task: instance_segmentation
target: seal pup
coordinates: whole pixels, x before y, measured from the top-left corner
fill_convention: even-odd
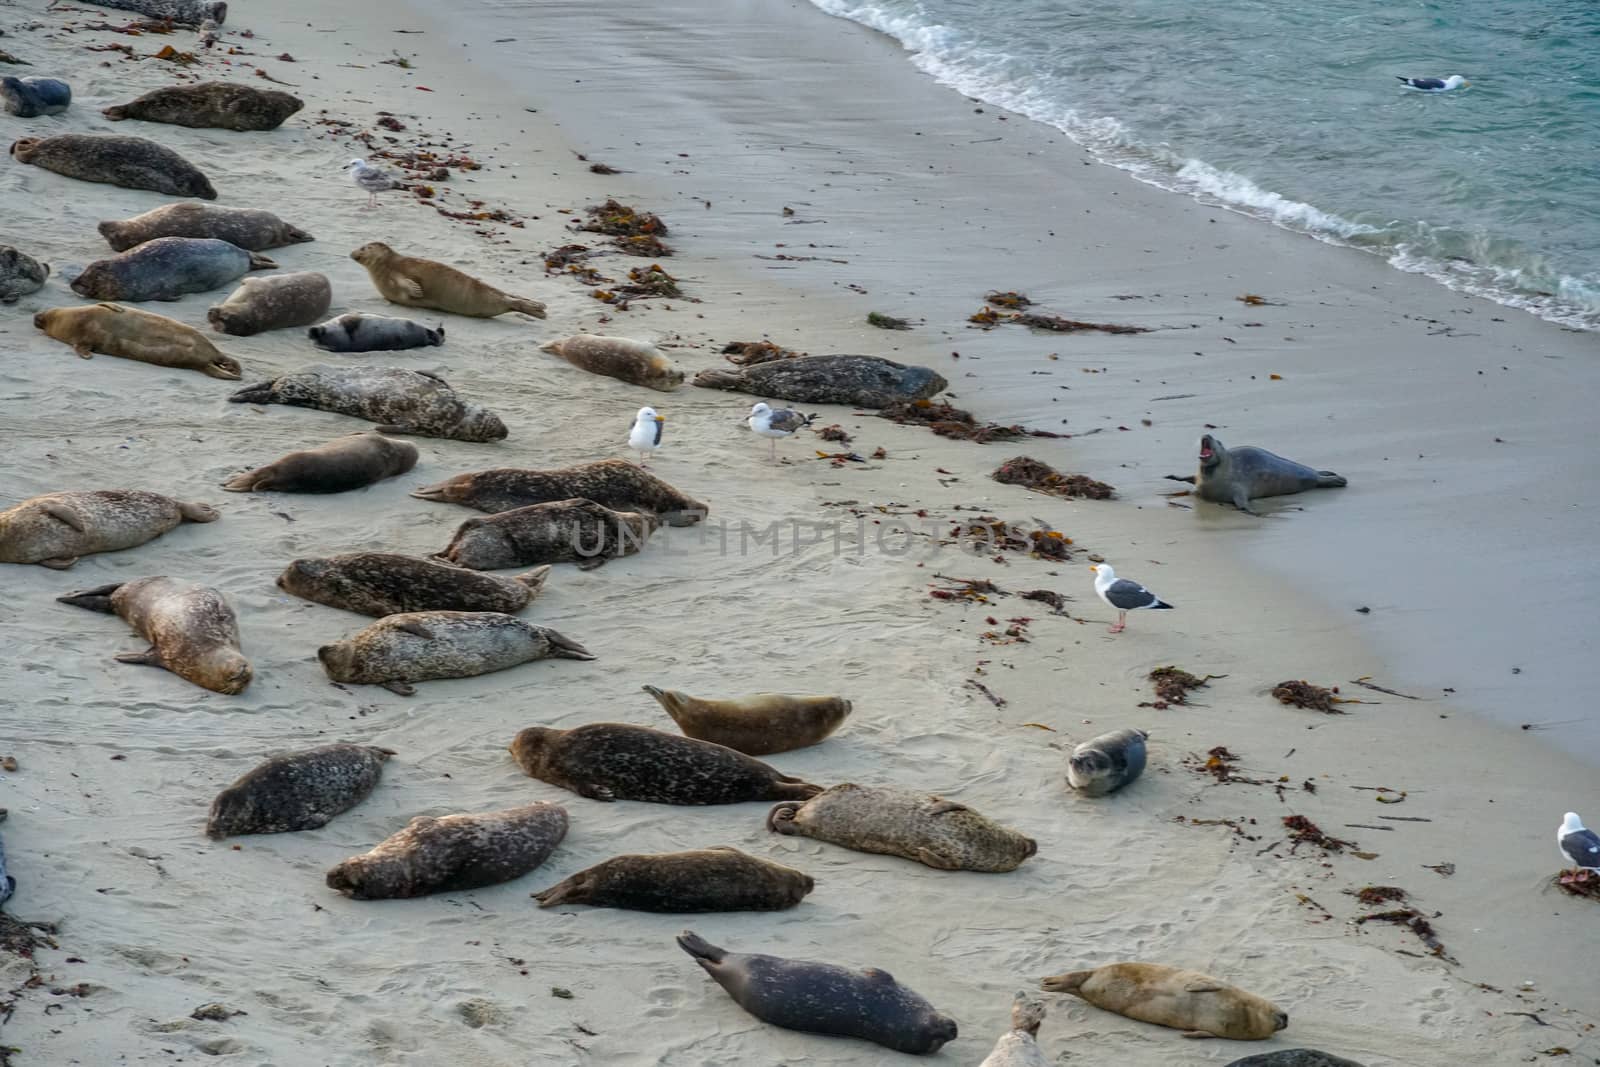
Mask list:
[[[1012,1029],[1000,1038],[991,1053],[979,1067],[1052,1067],[1038,1046],[1036,1038],[1038,1030],[1045,1016],[1045,1007],[1041,1001],[1031,998],[1024,992],[1018,991],[1011,1010]]]
[[[706,700],[645,684],[642,689],[656,699],[686,736],[728,747],[754,757],[816,745],[832,734],[853,710],[851,701],[835,696],[792,696],[764,693],[732,700]]]
[[[1186,1036],[1213,1036],[1237,1040],[1265,1040],[1288,1025],[1288,1015],[1268,1000],[1236,988],[1210,975],[1163,965],[1142,963],[1118,963],[1041,979],[1044,991],[1072,994],[1100,1008],[1134,1019],[1184,1031]]]
[[[165,576],[155,576],[122,583],[115,583],[59,597],[57,601],[120,617],[152,645],[144,652],[122,653],[114,657],[120,662],[160,667],[202,688],[228,695],[240,694],[249,684],[254,672],[242,653],[236,617],[220,591]]]
[[[418,460],[418,449],[408,442],[387,438],[376,432],[364,431],[344,436],[312,449],[292,452],[264,466],[236,475],[221,487],[230,492],[266,492],[336,493],[364,487],[411,470]]]
[[[447,265],[426,259],[401,255],[384,243],[372,241],[351,253],[351,258],[366,268],[376,288],[385,299],[400,305],[435,309],[471,317],[488,318],[515,311],[541,319],[546,317],[545,305],[540,302],[507,294]]]
[[[411,495],[423,499],[455,503],[493,514],[532,505],[576,498],[588,499],[616,511],[647,511],[655,513],[669,526],[695,525],[710,511],[707,505],[684,494],[664,481],[626,461],[611,459],[563,468],[544,470],[502,468],[458,475],[446,481],[415,490]]]
[[[1068,760],[1067,779],[1073,789],[1087,796],[1104,796],[1121,788],[1139,777],[1146,765],[1146,730],[1123,729],[1103,734],[1076,746]]]
[[[731,953],[686,930],[677,937],[678,944],[746,1011],[765,1022],[790,1030],[863,1039],[896,1051],[915,1054],[932,1054],[958,1036],[958,1025],[915,992],[897,983],[888,972],[875,968],[856,971],[830,964],[765,955]]]
[[[835,786],[804,803],[784,802],[773,807],[765,823],[770,831],[785,835],[809,837],[862,852],[900,856],[939,870],[966,870],[995,873],[1012,871],[1038,850],[1034,840],[994,822],[960,804],[936,796],[897,789],[875,788],[849,783]]]
[[[663,913],[686,913],[783,910],[797,906],[814,887],[814,879],[799,870],[748,855],[727,845],[712,848],[663,854],[632,854],[615,857],[578,873],[533,896],[542,908],[563,905],[584,905]]]
[[[494,812],[413,818],[404,828],[364,854],[347,859],[327,871],[326,884],[349,898],[360,900],[411,898],[439,892],[470,890],[515,879],[535,869],[547,859],[566,834],[568,822],[564,808],[544,802]]]
[[[1094,587],[1097,594],[1102,600],[1118,612],[1118,621],[1107,629],[1111,633],[1120,633],[1125,629],[1127,612],[1140,609],[1171,610],[1175,608],[1135,581],[1118,578],[1112,565],[1101,563],[1088,568],[1095,574]]]
[[[110,303],[97,304],[47,309],[34,315],[33,324],[52,338],[71,346],[77,355],[88,360],[95,352],[169,368],[197,370],[214,378],[237,381],[243,376],[239,362],[221,352],[201,332],[173,319],[150,312]]]
[[[174,151],[145,138],[111,135],[62,134],[43,138],[23,138],[11,144],[10,153],[17,161],[77,179],[151,191],[174,196],[192,196],[207,200],[217,199],[217,193],[203,173]]]
[[[0,244],[0,304],[13,304],[23,296],[32,294],[43,287],[50,272],[50,265],[41,263],[12,246]]]
[[[565,730],[534,726],[518,732],[508,749],[527,775],[599,801],[629,800],[676,805],[707,805],[783,799],[807,799],[821,792],[821,787],[782,774],[764,763],[729,748],[642,727],[615,723],[596,723]]]
[[[1227,1067],[1364,1067],[1359,1063],[1313,1049],[1289,1049],[1245,1057],[1231,1062]]]
[[[315,344],[326,350],[345,353],[400,350],[442,345],[445,335],[445,327],[430,328],[412,320],[393,317],[350,312],[308,329],[308,336]]]
[[[272,259],[216,239],[168,237],[152,240],[126,252],[91,263],[71,284],[72,291],[91,299],[139,302],[148,300],[175,301],[188,294],[219,288],[253,270],[275,269],[277,265]]]
[[[223,303],[208,309],[208,321],[214,329],[231,335],[248,336],[272,330],[305,326],[325,315],[331,303],[332,291],[326,275],[310,271],[286,273],[260,278],[246,277],[241,284]]]
[[[273,130],[305,106],[303,101],[287,92],[265,89],[241,83],[213,81],[195,84],[167,86],[148,92],[128,103],[103,109],[102,115],[113,121],[133,119],[192,128],[217,128],[241,132]]]
[[[378,784],[385,761],[396,753],[389,748],[339,743],[273,757],[251,769],[218,794],[211,805],[205,833],[216,840],[234,835],[287,832],[319,828],[364,800]]]
[[[71,89],[68,83],[57,79],[42,77],[22,77],[6,76],[0,78],[0,102],[8,113],[21,118],[30,118],[60,114],[68,109],[71,101]]]
[[[552,568],[546,565],[514,577],[499,577],[428,560],[393,554],[361,553],[318,559],[293,560],[277,580],[278,587],[292,594],[317,603],[375,617],[431,611],[495,612],[513,614],[520,611],[542,592]]]
[[[342,683],[379,685],[403,697],[416,693],[411,682],[482,675],[548,657],[590,660],[596,658],[583,647],[554,630],[529,624],[500,612],[425,611],[388,615],[349,638],[317,649],[317,655],[330,679]]]
[[[507,436],[507,429],[499,417],[481,406],[461,400],[446,381],[434,373],[396,368],[314,366],[245,388],[229,396],[229,402],[297,406],[343,414],[379,423],[379,433],[436,437],[473,442],[499,441]]]
[[[652,513],[614,511],[588,499],[573,499],[533,505],[462,522],[449,545],[433,558],[476,570],[492,570],[536,564],[575,562],[583,569],[594,569],[610,559],[638,553],[659,522]]]
[[[96,0],[97,6],[132,11],[155,21],[168,21],[181,25],[199,27],[209,20],[220,26],[225,20],[229,4],[217,0]]]
[[[113,249],[120,252],[162,237],[208,238],[225,241],[245,250],[255,252],[315,240],[310,234],[266,211],[184,202],[165,205],[126,220],[110,220],[99,222],[97,229]]]
[[[1309,489],[1346,487],[1347,479],[1331,471],[1320,471],[1254,446],[1243,446],[1229,450],[1214,435],[1206,434],[1200,438],[1198,474],[1191,479],[1175,478],[1194,482],[1196,496],[1212,502],[1230,504],[1242,511],[1258,514],[1250,505],[1252,499],[1293,494]]]
[[[877,357],[858,355],[825,355],[797,357],[746,366],[735,370],[711,369],[699,372],[692,384],[704,388],[729,390],[805,403],[830,403],[878,409],[899,402],[930,398],[948,387],[945,379],[929,368],[906,365]]]
[[[588,334],[580,334],[548,342],[541,346],[542,351],[553,354],[580,369],[659,391],[670,392],[682,385],[685,376],[655,345],[641,341]]]
[[[38,564],[54,569],[70,568],[83,555],[117,551],[142,545],[186,522],[209,523],[218,520],[220,514],[209,505],[179,501],[157,493],[135,490],[64,491],[33,497],[0,512],[0,563]]]

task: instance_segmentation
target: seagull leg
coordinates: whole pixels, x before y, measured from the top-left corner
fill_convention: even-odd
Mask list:
[[[769,438],[770,457],[773,462],[776,462],[776,454],[775,452],[776,438]]]
[[[1119,610],[1119,618],[1117,623],[1108,628],[1109,633],[1120,633],[1125,629],[1127,612],[1123,610]]]

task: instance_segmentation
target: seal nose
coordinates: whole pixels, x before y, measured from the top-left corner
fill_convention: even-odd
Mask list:
[[[1275,1015],[1275,1030],[1281,1030],[1286,1028],[1288,1024],[1288,1016],[1286,1012],[1278,1011]]]

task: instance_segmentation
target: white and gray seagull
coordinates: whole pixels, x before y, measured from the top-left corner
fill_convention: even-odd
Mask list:
[[[813,421],[817,415],[804,416],[800,412],[790,409],[773,410],[766,402],[758,402],[752,408],[746,421],[753,432],[769,439],[772,459],[776,459],[775,447],[777,439],[789,437]]]
[[[1443,92],[1465,87],[1470,87],[1470,82],[1460,75],[1452,75],[1444,79],[1432,77],[1413,77],[1395,76],[1408,87],[1425,92]]]
[[[1096,575],[1094,584],[1095,590],[1102,600],[1118,611],[1118,621],[1108,629],[1110,633],[1119,633],[1125,629],[1127,613],[1132,610],[1143,609],[1173,609],[1174,606],[1162,600],[1139,583],[1131,580],[1118,578],[1111,565],[1103,563],[1089,567]]]
[[[640,468],[646,467],[645,458],[647,454],[661,447],[663,434],[664,418],[651,407],[643,407],[638,411],[628,439],[628,444],[631,449],[640,453]]]
[[[1558,832],[1558,846],[1563,857],[1575,867],[1600,873],[1600,835],[1584,827],[1578,813],[1568,811]]]
[[[376,193],[400,187],[398,182],[387,172],[369,164],[363,159],[358,158],[350,161],[345,168],[349,173],[351,180],[357,187],[369,193],[368,209],[376,207]]]

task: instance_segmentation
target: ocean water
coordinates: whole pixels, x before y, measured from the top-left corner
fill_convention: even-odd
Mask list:
[[[900,41],[921,69],[964,93],[1057,127],[1107,161],[1142,179],[1330,241],[1367,250],[1405,269],[1571,326],[1600,330],[1600,4],[1592,0],[1429,0],[1391,4],[1365,0],[1236,0],[1220,4],[1149,0],[811,0],[823,11],[870,26]],[[1406,89],[1395,76],[1446,76],[1460,73],[1471,87],[1436,95]]]

